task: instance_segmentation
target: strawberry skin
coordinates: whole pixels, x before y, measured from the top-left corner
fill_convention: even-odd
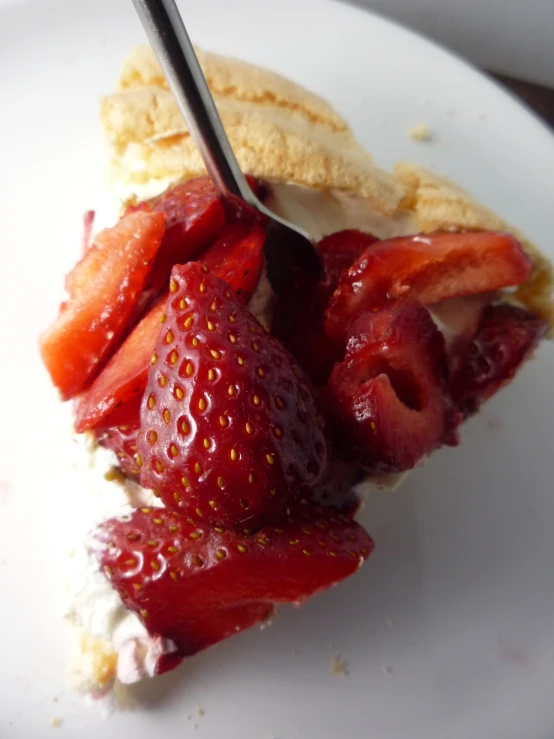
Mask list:
[[[96,374],[125,329],[136,305],[161,242],[164,231],[164,218],[161,214],[137,212],[121,219],[114,227],[106,229],[96,236],[94,243],[66,278],[66,288],[70,297],[61,307],[57,320],[40,338],[40,351],[53,383],[60,391],[64,400],[73,397]]]
[[[426,455],[442,444],[447,430],[448,406],[445,394],[447,377],[447,361],[444,339],[424,307],[413,304],[375,314],[366,313],[352,324],[345,359],[333,369],[328,386],[328,402],[336,438],[345,455],[371,472],[396,472],[412,468]]]
[[[524,309],[508,304],[489,305],[483,309],[477,330],[472,340],[465,350],[453,360],[453,372],[450,384],[450,390],[454,403],[465,418],[476,412],[481,404],[509,382],[523,363],[537,347],[541,339],[547,334],[548,326],[546,322]]]
[[[134,328],[119,348],[112,356],[102,371],[87,390],[77,400],[75,414],[75,431],[82,433],[102,422],[105,417],[124,405],[138,398],[140,402],[146,386],[149,367],[156,342],[160,332],[165,313],[168,297],[166,293],[152,306],[147,314]]]
[[[531,268],[530,261],[517,240],[512,235],[493,232],[476,232],[456,233],[439,232],[387,240],[370,246],[343,276],[330,302],[327,313],[326,330],[332,338],[337,339],[346,334],[349,323],[365,310],[380,310],[396,303],[417,302],[427,305],[450,298],[489,291],[520,284],[528,278]]]
[[[94,532],[91,547],[102,569],[120,595],[126,607],[135,612],[152,636],[160,635],[173,641],[179,650],[172,658],[189,656],[249,627],[266,622],[273,614],[275,604],[289,603],[298,604],[353,574],[373,550],[373,542],[363,528],[350,518],[310,505],[298,505],[297,510],[276,526],[266,527],[256,532],[232,530],[174,514],[164,509],[142,508],[130,515],[107,521]]]
[[[255,226],[250,227],[240,224],[232,224],[225,227],[218,239],[202,254],[201,262],[207,266],[212,274],[224,281],[230,286],[237,300],[244,303],[248,301],[257,287],[264,265],[263,247],[265,239],[265,234],[262,228]]]
[[[329,288],[329,298],[336,288],[344,272],[349,269],[358,258],[369,248],[378,243],[379,239],[371,234],[354,229],[346,229],[326,236],[317,243],[316,248],[320,256],[323,265],[325,276],[325,283]]]
[[[163,213],[166,219],[166,232],[156,260],[153,266],[151,277],[146,287],[154,295],[166,288],[173,264],[183,264],[193,259],[210,243],[215,239],[225,224],[225,215],[223,206],[210,178],[204,176],[191,179],[171,188],[153,201],[151,205],[153,210]]]
[[[254,526],[279,514],[301,484],[314,485],[326,466],[326,445],[309,383],[292,358],[274,338],[266,333],[246,308],[234,299],[229,287],[195,262],[173,269],[166,317],[156,347],[141,408],[141,429],[137,444],[142,459],[141,484],[158,491],[165,505],[189,515],[200,515],[208,521],[230,524],[248,520]]]

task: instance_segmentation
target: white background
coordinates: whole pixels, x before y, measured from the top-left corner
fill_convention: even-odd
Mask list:
[[[496,71],[554,87],[554,0],[352,0],[355,4],[367,7],[399,21],[439,41],[479,65]]]

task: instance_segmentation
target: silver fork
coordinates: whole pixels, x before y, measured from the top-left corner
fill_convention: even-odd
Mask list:
[[[281,293],[289,284],[292,271],[298,268],[317,277],[321,276],[321,264],[309,235],[301,229],[274,214],[255,196],[241,171],[227,136],[184,24],[174,0],[132,0],[154,51],[165,75],[178,107],[201,154],[207,170],[222,198],[228,201],[239,199],[269,218],[266,228],[266,240],[264,246],[268,278],[273,289]]]

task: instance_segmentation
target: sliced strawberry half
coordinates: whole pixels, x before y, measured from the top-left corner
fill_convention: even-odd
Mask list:
[[[164,231],[164,219],[161,214],[140,212],[123,217],[114,227],[106,229],[96,236],[95,241],[65,280],[69,296],[67,302],[63,303],[57,321],[41,336],[40,347],[43,360],[51,376],[53,384],[59,389],[64,399],[70,398],[77,394],[99,369],[125,329],[136,305],[161,242]]]
[[[274,338],[268,335],[245,307],[234,298],[228,285],[210,274],[196,262],[173,268],[166,318],[155,349],[155,363],[151,365],[141,410],[141,430],[137,444],[142,458],[141,483],[147,487],[158,490],[165,505],[189,515],[202,515],[204,520],[232,524],[246,520],[258,525],[280,513],[301,484],[314,485],[326,466],[326,444],[309,383],[292,358]]]
[[[77,400],[75,412],[75,429],[79,434],[97,425],[108,415],[137,398],[141,400],[147,383],[148,371],[164,319],[168,296],[167,293],[159,298],[146,315],[135,327],[112,357],[92,384]]]
[[[297,605],[353,574],[373,550],[373,542],[363,528],[348,517],[311,506],[302,506],[277,526],[267,527],[253,534],[248,531],[240,532],[175,515],[164,509],[143,508],[130,515],[107,521],[93,534],[92,549],[110,582],[118,591],[126,607],[136,613],[152,636],[160,635],[173,641],[179,650],[172,658],[192,655],[236,633],[265,622],[273,615],[275,604],[293,603]]]
[[[493,232],[477,232],[455,233],[438,232],[383,241],[370,247],[342,277],[328,308],[326,328],[330,336],[337,339],[346,334],[350,322],[363,311],[382,309],[396,303],[417,302],[427,305],[455,297],[483,292],[520,284],[529,277],[531,265],[519,242],[512,235]]]
[[[333,369],[328,385],[328,399],[335,439],[347,456],[371,472],[395,472],[412,468],[426,455],[442,444],[445,435],[448,409],[445,393],[447,362],[444,339],[424,307],[416,305],[408,305],[379,313],[362,315],[352,326],[344,360]]]
[[[450,384],[450,389],[455,405],[465,417],[475,413],[483,402],[489,398],[510,381],[523,363],[536,348],[549,329],[547,323],[525,309],[506,304],[489,305],[483,309],[477,330],[471,342],[464,352],[454,358],[454,369]]]
[[[213,274],[229,284],[236,298],[241,302],[246,303],[255,291],[263,269],[264,261],[263,247],[265,239],[265,234],[262,228],[255,226],[247,226],[240,224],[233,224],[225,227],[218,239],[201,255],[201,262],[207,266]]]

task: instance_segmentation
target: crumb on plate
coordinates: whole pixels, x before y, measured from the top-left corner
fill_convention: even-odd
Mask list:
[[[333,655],[330,660],[329,669],[330,673],[335,676],[346,676],[348,673],[348,663],[344,660],[338,655]]]
[[[420,123],[413,126],[408,130],[408,134],[412,140],[422,142],[430,141],[433,137],[431,130],[428,124],[424,123]]]

